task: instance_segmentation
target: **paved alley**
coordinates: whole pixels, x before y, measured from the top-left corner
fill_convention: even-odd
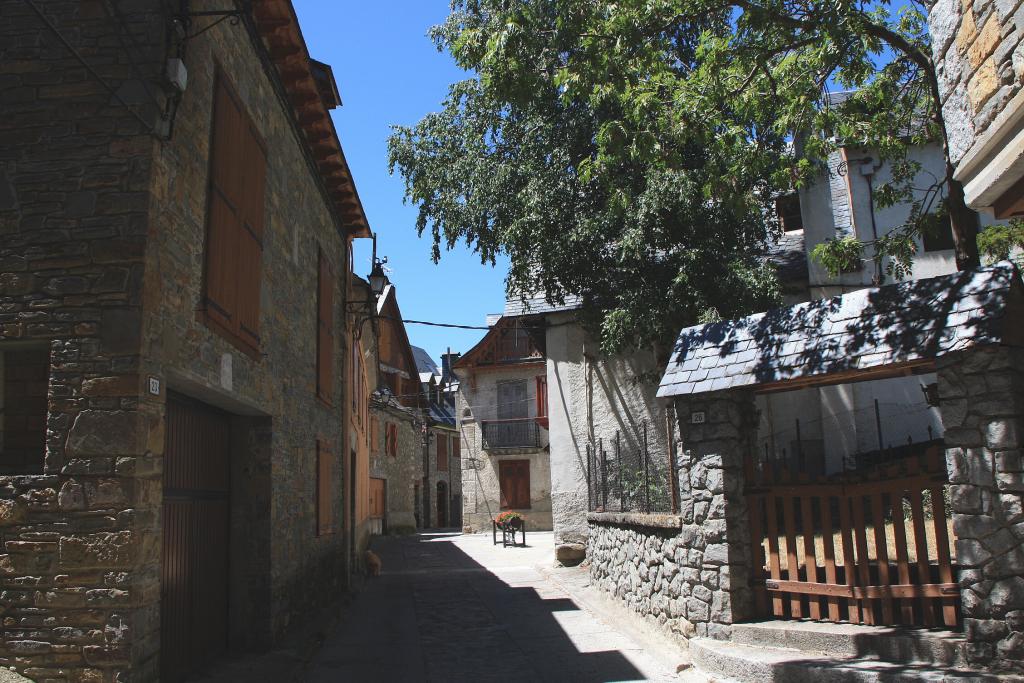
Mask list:
[[[572,599],[562,584],[542,569],[553,564],[553,543],[551,533],[528,534],[528,548],[505,548],[493,545],[489,535],[426,534],[404,537],[375,539],[373,547],[383,560],[383,575],[369,580],[352,606],[349,617],[329,636],[303,678],[314,683],[341,681],[586,681],[675,680],[672,664],[646,650],[638,642]]]

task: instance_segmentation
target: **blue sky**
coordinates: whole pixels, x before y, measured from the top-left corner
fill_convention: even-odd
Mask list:
[[[390,2],[359,2],[355,0],[293,0],[311,57],[332,65],[344,105],[332,114],[372,229],[378,233],[378,254],[389,256],[389,275],[396,286],[404,318],[482,326],[486,313],[502,311],[507,262],[499,262],[498,266],[481,265],[479,257],[463,247],[442,254],[442,261],[436,265],[430,260],[430,237],[418,238],[415,231],[416,208],[403,202],[403,178],[388,175],[386,141],[392,124],[413,125],[427,112],[439,110],[449,84],[465,77],[447,54],[438,53],[426,34],[430,26],[441,22],[448,15],[448,0],[401,0]],[[411,343],[425,348],[437,360],[446,347],[465,352],[482,336],[482,332],[407,325]],[[370,240],[356,240],[355,271],[364,277],[370,270]]]

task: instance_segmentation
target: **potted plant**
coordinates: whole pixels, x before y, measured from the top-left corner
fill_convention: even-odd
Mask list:
[[[513,530],[518,529],[522,526],[523,520],[522,516],[518,513],[514,511],[506,511],[501,513],[495,518],[495,522],[500,528]]]

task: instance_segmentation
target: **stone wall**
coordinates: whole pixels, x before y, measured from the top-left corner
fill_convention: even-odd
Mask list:
[[[960,0],[937,0],[929,10],[929,27],[932,37],[932,47],[942,99],[950,156],[957,169],[956,177],[964,182],[968,203],[978,209],[991,206],[993,199],[1011,186],[1014,179],[1002,176],[1009,170],[1011,160],[998,163],[989,173],[985,168],[997,154],[1007,147],[1012,136],[1017,147],[1018,120],[1024,109],[1024,95],[1020,86],[1024,80],[1024,46],[1020,43],[1024,33],[1024,10],[1016,0],[978,0],[972,3]],[[1010,175],[1020,177],[1019,168]]]
[[[455,506],[457,502],[461,506],[461,460],[452,458],[453,446],[448,446],[447,468],[438,468],[438,439],[447,439],[451,441],[458,441],[460,437],[455,430],[434,425],[431,429],[431,438],[429,448],[428,469],[429,485],[428,490],[431,497],[430,511],[432,519],[424,526],[429,527],[437,526],[438,515],[437,504],[437,484],[442,481],[447,489],[447,526],[454,526],[461,513],[461,509],[456,511]]]
[[[588,550],[591,578],[596,585],[623,600],[630,608],[679,636],[729,637],[733,622],[753,615],[752,595],[749,586],[750,565],[747,511],[743,495],[742,464],[755,423],[752,396],[741,392],[720,392],[713,395],[699,395],[676,400],[674,407],[681,429],[675,441],[686,445],[679,457],[680,512],[679,516],[658,516],[623,513],[593,513],[588,516],[590,531]],[[691,414],[703,411],[706,422],[693,425]]]
[[[387,528],[389,532],[409,532],[417,529],[417,519],[422,513],[416,510],[414,489],[417,483],[421,483],[423,474],[422,464],[423,460],[422,438],[420,434],[420,422],[413,411],[399,406],[386,405],[376,401],[371,404],[371,414],[376,417],[380,432],[378,440],[379,451],[370,455],[370,477],[386,479]],[[398,426],[397,456],[386,455],[384,431],[387,423],[392,423]]]
[[[49,379],[43,412],[32,418],[46,421],[32,476],[0,476],[0,609],[4,616],[0,663],[41,681],[124,681],[132,664],[134,680],[155,679],[159,593],[147,572],[159,554],[157,461],[149,451],[164,438],[158,410],[142,398],[140,376],[140,312],[153,140],[148,131],[156,109],[139,80],[155,74],[166,31],[144,2],[124,9],[129,37],[108,17],[101,2],[60,0],[37,4],[49,22],[135,110],[122,105],[93,78],[27,3],[4,2],[0,9],[0,352],[31,340],[48,350]]]
[[[157,0],[120,4],[124,25],[107,14],[111,4],[93,0],[57,0],[36,4],[52,24],[119,94],[115,99],[87,72],[27,3],[0,3],[0,352],[9,353],[17,343],[36,342],[50,351],[43,468],[34,475],[0,477],[0,606],[5,618],[0,663],[44,681],[148,681],[159,676],[162,465],[167,388],[228,410],[232,418],[232,645],[258,648],[340,594],[344,581],[343,534],[316,534],[316,439],[325,439],[340,457],[343,442],[338,403],[344,394],[339,347],[333,407],[315,396],[316,254],[321,245],[342,274],[348,252],[285,111],[244,27],[226,21],[188,42],[189,81],[170,141],[159,141],[148,129],[163,106],[162,69],[167,26]],[[261,308],[262,356],[251,360],[195,319],[202,282],[213,62],[228,73],[268,147],[268,176]],[[215,1],[192,2],[193,10],[223,9]],[[337,292],[335,320],[342,321],[344,294]],[[150,377],[160,385],[150,394]]]
[[[269,435],[271,477],[268,490],[243,491],[269,506],[269,530],[262,553],[269,555],[272,582],[250,598],[269,602],[269,623],[236,623],[235,629],[260,630],[267,641],[280,637],[311,610],[341,596],[346,571],[341,492],[344,472],[343,405],[346,389],[343,360],[351,353],[342,346],[348,244],[339,231],[302,149],[306,143],[295,130],[291,112],[282,105],[274,87],[275,73],[267,70],[244,26],[225,21],[189,42],[186,58],[188,85],[176,114],[173,140],[158,146],[153,158],[146,273],[143,298],[142,372],[164,379],[168,387],[236,414],[270,416],[273,428]],[[253,358],[195,316],[203,300],[208,173],[215,80],[219,76],[231,84],[265,145],[267,162],[260,302],[260,356]],[[332,397],[329,404],[318,398],[316,381],[318,254],[322,251],[338,276],[334,292],[336,330]],[[316,534],[317,438],[329,444],[334,461],[337,530],[331,534]],[[193,4],[193,10],[221,9],[213,0]],[[232,567],[252,561],[251,557],[232,557]]]
[[[1001,347],[989,347],[946,357],[939,360],[938,379],[945,434],[947,465],[950,478],[956,551],[969,662],[979,665],[1024,671],[1024,460],[1021,455],[1024,444],[1024,350]]]

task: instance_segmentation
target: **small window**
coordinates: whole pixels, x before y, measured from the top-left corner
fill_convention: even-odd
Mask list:
[[[512,419],[523,419],[529,417],[529,410],[526,380],[513,380],[509,381],[498,381],[497,386],[497,415],[499,420]]]
[[[317,439],[317,536],[323,536],[335,533],[335,511],[334,460],[333,454],[323,440]]]
[[[333,396],[334,344],[333,310],[335,281],[333,268],[321,249],[318,256],[317,323],[317,396],[330,405]],[[356,382],[356,390],[353,394],[353,401],[360,401],[362,392],[362,369],[361,362],[352,368]],[[357,361],[359,348],[355,343],[353,348]],[[361,414],[357,406],[356,414],[361,418]]]
[[[803,229],[802,217],[799,196],[798,192],[779,196],[776,200],[776,210],[779,222],[782,228],[785,232],[790,232]]]
[[[932,221],[933,224],[926,228],[922,233],[923,248],[925,252],[931,252],[947,250],[951,250],[955,248],[951,226],[948,220],[942,221]]]
[[[536,416],[538,424],[546,428],[548,427],[547,383],[546,380],[546,375],[540,375],[535,378],[536,388]]]
[[[529,460],[504,460],[499,462],[499,482],[501,498],[500,504],[502,509],[530,509],[530,475]]]
[[[391,457],[397,457],[398,451],[398,446],[397,442],[398,438],[398,433],[397,424],[389,422],[385,425],[385,450],[387,455]]]
[[[49,358],[49,347],[40,345],[21,347],[6,347],[0,354],[0,450],[0,474],[21,474],[42,473],[44,468],[48,404]]]

